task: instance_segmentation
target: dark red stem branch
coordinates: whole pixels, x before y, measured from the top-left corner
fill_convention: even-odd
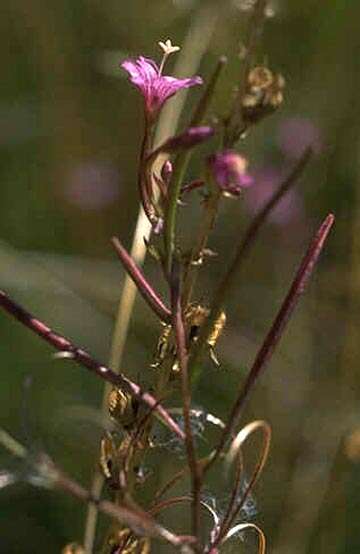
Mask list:
[[[123,246],[118,238],[114,237],[111,240],[113,246],[124,268],[128,273],[137,287],[139,292],[150,307],[162,321],[169,323],[171,320],[171,311],[166,306],[162,300],[148,282],[140,269],[132,258]]]
[[[267,366],[285,330],[286,326],[308,283],[328,235],[334,222],[334,218],[333,214],[329,214],[321,225],[313,239],[300,265],[289,290],[256,357],[252,367],[242,387],[233,407],[227,423],[223,431],[218,445],[208,467],[214,463],[221,453],[229,437],[231,437],[245,403],[256,382]]]
[[[9,314],[43,339],[59,352],[67,352],[75,362],[91,371],[102,379],[115,386],[123,389],[151,408],[155,407],[156,412],[171,430],[173,431],[184,441],[185,435],[163,406],[157,404],[157,400],[150,394],[142,391],[140,386],[130,380],[122,374],[117,374],[109,368],[103,365],[92,357],[85,351],[79,348],[66,338],[60,335],[51,329],[44,323],[35,317],[21,306],[11,299],[5,292],[0,290],[0,306]]]

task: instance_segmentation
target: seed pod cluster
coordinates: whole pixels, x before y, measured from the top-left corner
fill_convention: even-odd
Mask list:
[[[264,66],[256,66],[248,74],[245,93],[242,99],[242,117],[244,122],[247,127],[257,122],[273,112],[280,107],[283,102],[283,93],[285,85],[285,81],[282,75],[273,73],[271,70]]]

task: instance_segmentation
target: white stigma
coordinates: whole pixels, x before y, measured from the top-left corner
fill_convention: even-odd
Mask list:
[[[170,39],[167,39],[165,42],[159,41],[158,44],[163,51],[165,56],[169,56],[171,54],[176,52],[180,50],[180,47],[178,46],[172,45],[172,43]]]
[[[161,75],[166,61],[169,55],[176,52],[180,50],[179,46],[172,45],[171,39],[167,39],[165,42],[159,41],[158,44],[162,50],[164,54],[163,53],[163,58],[160,65],[159,71],[159,75]]]

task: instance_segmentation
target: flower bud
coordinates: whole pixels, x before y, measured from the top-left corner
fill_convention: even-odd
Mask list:
[[[171,179],[173,168],[172,164],[170,160],[167,160],[163,165],[160,172],[162,180],[164,184],[168,185]]]
[[[211,138],[214,134],[214,128],[207,126],[200,126],[196,127],[191,127],[187,128],[184,132],[180,134],[170,138],[162,145],[161,150],[164,152],[170,153],[174,152],[178,150],[188,149],[193,147]]]
[[[227,150],[211,156],[208,160],[209,167],[215,181],[222,191],[226,194],[233,196],[237,196],[243,191],[241,190],[248,187],[253,184],[253,180],[246,172],[248,163],[244,157],[233,151]]]

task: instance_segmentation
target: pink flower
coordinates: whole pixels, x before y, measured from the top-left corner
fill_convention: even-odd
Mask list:
[[[191,78],[179,79],[172,77],[162,75],[160,69],[153,60],[140,56],[135,61],[127,60],[121,63],[121,67],[129,74],[130,80],[140,91],[143,95],[147,114],[153,116],[160,110],[166,100],[176,94],[179,90],[202,84],[202,77],[196,76]]]
[[[316,155],[320,154],[323,148],[323,143],[319,127],[312,121],[308,118],[299,117],[295,116],[284,120],[279,127],[278,134],[278,143],[281,149],[288,157],[297,159],[300,158],[306,148],[311,146]]]
[[[216,182],[223,192],[233,196],[239,196],[243,189],[253,185],[253,180],[246,171],[247,167],[247,161],[244,157],[233,151],[229,150],[226,150],[210,157],[208,161],[210,169]]]

